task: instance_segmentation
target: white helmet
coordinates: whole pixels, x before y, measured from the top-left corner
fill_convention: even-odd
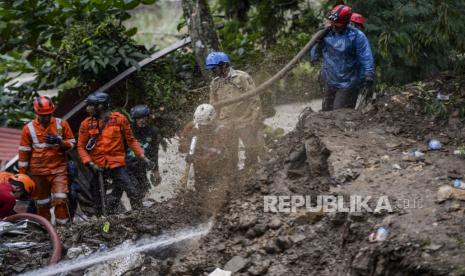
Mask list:
[[[196,109],[194,115],[194,124],[204,125],[208,125],[212,123],[213,123],[216,118],[216,113],[215,109],[212,105],[208,104],[200,104]]]

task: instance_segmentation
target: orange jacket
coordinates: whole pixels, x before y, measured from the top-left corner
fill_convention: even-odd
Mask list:
[[[89,152],[86,150],[86,146],[90,138],[97,136],[101,126],[103,122],[92,117],[86,118],[80,125],[77,149],[83,163],[87,164],[92,161],[99,166],[105,168],[117,168],[125,165],[125,141],[138,157],[142,156],[144,152],[136,139],[133,135],[130,124],[126,117],[120,113],[111,111],[107,124],[98,138],[94,149]]]
[[[49,125],[46,129],[40,124],[37,118],[23,127],[19,148],[18,168],[20,173],[26,174],[29,167],[31,175],[51,175],[55,174],[66,173],[67,167],[67,158],[65,152],[73,147],[76,142],[70,127],[66,121],[59,118],[52,117]],[[63,145],[51,145],[46,143],[46,137],[48,134],[60,136],[64,142]]]

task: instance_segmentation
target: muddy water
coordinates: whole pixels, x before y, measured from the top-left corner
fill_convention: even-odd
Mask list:
[[[182,229],[170,235],[164,235],[138,241],[134,244],[121,246],[104,253],[96,253],[84,258],[61,262],[57,265],[29,272],[23,275],[45,276],[50,275],[54,275],[75,270],[81,270],[87,267],[112,260],[129,256],[133,254],[165,248],[180,242],[192,240],[207,234],[211,230],[212,222],[189,229]]]
[[[171,139],[166,151],[160,150],[159,161],[159,166],[161,171],[161,175],[163,179],[160,185],[151,189],[148,197],[159,202],[172,198],[176,194],[179,187],[179,179],[180,179],[185,166],[184,155],[178,154],[178,139],[174,138]],[[302,110],[309,106],[315,111],[319,111],[321,108],[321,101],[320,99],[305,103],[294,103],[275,106],[276,114],[272,117],[265,120],[266,124],[274,128],[282,128],[287,133],[293,129],[297,123],[298,117]]]

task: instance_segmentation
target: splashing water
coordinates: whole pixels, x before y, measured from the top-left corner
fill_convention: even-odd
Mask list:
[[[135,244],[121,248],[119,247],[104,253],[93,254],[87,257],[78,259],[61,262],[57,265],[28,272],[22,275],[29,276],[42,276],[55,275],[61,273],[85,268],[97,264],[118,258],[125,257],[132,254],[165,247],[181,242],[201,237],[209,232],[213,223],[209,221],[209,223],[200,225],[193,228],[183,229],[173,234],[175,235],[164,235],[148,239],[140,240]]]

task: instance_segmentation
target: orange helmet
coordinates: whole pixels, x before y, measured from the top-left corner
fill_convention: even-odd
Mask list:
[[[35,98],[34,103],[34,110],[36,114],[41,115],[46,115],[54,113],[55,107],[52,101],[49,97],[45,96],[39,96]]]
[[[14,176],[13,174],[5,171],[1,171],[3,172],[0,172],[0,184],[5,183],[9,183],[9,179]]]
[[[10,178],[10,184],[17,186],[18,186],[24,190],[27,194],[32,194],[35,189],[36,184],[35,183],[28,175],[24,174],[16,174]]]

